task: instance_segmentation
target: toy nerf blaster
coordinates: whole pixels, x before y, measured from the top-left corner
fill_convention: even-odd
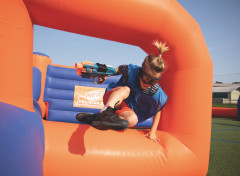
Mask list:
[[[80,63],[75,63],[75,68],[77,69],[76,71],[78,75],[83,77],[84,78],[93,78],[93,82],[96,84],[100,84],[104,83],[106,79],[108,76],[117,75],[117,70],[119,69],[116,69],[110,66],[106,66],[105,64],[101,64],[97,63],[96,64],[92,62],[85,61]],[[98,80],[96,83],[95,78],[98,78]]]

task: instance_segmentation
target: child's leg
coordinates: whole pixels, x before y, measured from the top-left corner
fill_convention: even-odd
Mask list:
[[[111,90],[104,95],[104,100],[103,98],[105,106],[109,106],[113,108],[114,108],[114,107],[116,103],[121,104],[121,102],[127,98],[129,96],[130,92],[130,88],[126,86],[121,86],[117,87],[115,89]]]
[[[135,112],[131,111],[123,111],[120,115],[119,113],[119,117],[123,119],[128,120],[129,124],[129,127],[132,127],[136,125],[138,121],[137,114],[136,116]]]
[[[137,124],[138,120],[137,116],[134,111],[130,108],[128,106],[123,100],[124,100],[129,96],[130,92],[130,88],[126,86],[122,86],[124,87],[118,87],[112,90],[111,90],[104,95],[104,99],[103,99],[105,106],[107,106],[114,107],[117,102],[119,105],[120,106],[116,107],[120,109],[116,111],[116,114],[122,119],[128,120],[129,124],[129,127],[135,126]]]

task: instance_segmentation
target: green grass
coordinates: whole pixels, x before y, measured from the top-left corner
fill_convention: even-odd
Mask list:
[[[212,107],[220,107],[233,108],[237,108],[237,104],[219,104],[216,103],[212,104]]]
[[[211,142],[210,155],[209,168],[207,176],[239,176],[240,174],[240,121],[235,120],[226,118],[221,118],[213,117],[212,122],[212,129]]]

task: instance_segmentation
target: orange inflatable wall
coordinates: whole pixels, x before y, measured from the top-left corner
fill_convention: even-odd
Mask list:
[[[121,133],[115,132],[110,130],[105,132],[94,130],[93,128],[75,124],[63,124],[44,121],[46,146],[44,164],[44,175],[75,175],[83,170],[83,175],[113,175],[118,171],[118,175],[155,175],[166,175],[170,174],[179,175],[206,175],[208,167],[210,142],[212,101],[212,61],[198,23],[194,20],[176,0],[143,0],[139,1],[131,0],[90,0],[86,1],[74,0],[53,0],[49,1],[35,0],[19,0],[5,1],[0,1],[1,23],[0,34],[9,34],[1,38],[0,57],[0,80],[1,84],[0,91],[0,101],[30,111],[34,111],[32,103],[32,82],[33,24],[104,39],[134,45],[141,48],[148,54],[158,53],[152,44],[152,40],[166,41],[171,50],[163,56],[168,64],[168,71],[164,74],[161,84],[169,98],[166,106],[163,110],[158,130],[158,136],[161,141],[159,145],[147,142],[142,134],[131,129]],[[140,64],[145,58],[139,58]],[[85,140],[78,141],[78,136]],[[103,169],[106,165],[109,170]],[[81,156],[81,152],[87,154]],[[149,162],[138,162],[144,160]],[[82,144],[86,148],[81,148]],[[18,73],[18,79],[15,78]]]

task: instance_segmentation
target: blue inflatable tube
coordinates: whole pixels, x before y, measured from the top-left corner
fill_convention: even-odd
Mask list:
[[[30,112],[14,106],[0,102],[0,113],[1,111],[0,120],[0,157],[1,155],[0,164],[0,176],[43,176],[43,169],[44,145],[44,130],[42,121],[41,116],[38,112]]]

